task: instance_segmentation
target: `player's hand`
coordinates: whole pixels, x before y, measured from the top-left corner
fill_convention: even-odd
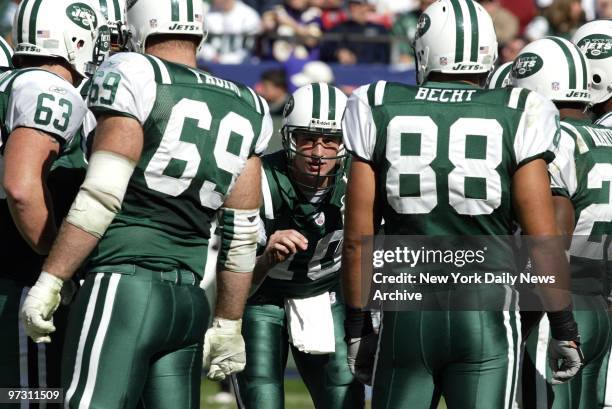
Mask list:
[[[39,343],[50,343],[51,341],[49,334],[55,331],[55,327],[53,324],[53,314],[59,306],[61,299],[61,292],[63,285],[63,280],[49,273],[42,272],[39,277],[36,283],[29,291],[21,309],[20,316],[24,326],[26,334],[31,337],[34,342]]]
[[[203,364],[204,368],[208,368],[207,377],[216,381],[221,381],[231,374],[239,372],[243,370],[246,363],[245,344],[241,332],[242,320],[229,320],[215,317],[211,326],[205,334],[204,343]]]
[[[292,229],[288,230],[279,230],[272,234],[268,240],[264,253],[268,262],[273,266],[284,261],[293,254],[297,253],[299,251],[305,251],[308,247],[308,240],[300,233],[295,230]]]
[[[371,385],[374,368],[374,364],[378,341],[378,335],[374,333],[369,334],[358,338],[349,338],[347,342],[348,344],[348,355],[347,359],[350,370],[357,380],[367,385]]]
[[[561,341],[551,338],[549,344],[548,350],[549,360],[549,364],[552,370],[552,385],[561,384],[569,380],[576,375],[583,365],[584,359],[579,343],[572,341]],[[558,364],[561,359],[561,365]]]

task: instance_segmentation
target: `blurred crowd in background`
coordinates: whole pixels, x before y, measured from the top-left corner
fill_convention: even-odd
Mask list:
[[[269,101],[273,112],[281,111],[288,93],[307,83],[320,81],[334,83],[333,73],[327,64],[353,65],[358,64],[379,64],[407,70],[414,68],[412,45],[416,31],[419,15],[435,0],[203,0],[206,6],[205,26],[209,34],[199,56],[200,63],[237,64],[277,61],[285,67],[264,72],[256,89]],[[612,0],[479,0],[492,17],[495,24],[500,47],[498,64],[511,61],[528,42],[550,35],[570,38],[574,31],[585,22],[597,18],[612,18]],[[14,16],[19,0],[0,0],[0,33],[9,39]],[[299,64],[299,70],[287,68]],[[286,75],[296,71],[300,73]]]

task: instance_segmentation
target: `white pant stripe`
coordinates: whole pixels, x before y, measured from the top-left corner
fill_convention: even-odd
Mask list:
[[[605,385],[603,409],[612,409],[612,366],[610,361],[612,360],[612,345],[610,348],[610,353],[607,360],[602,363],[607,367],[606,376],[606,381]]]
[[[104,306],[100,324],[96,334],[94,343],[92,348],[86,383],[82,398],[79,405],[79,409],[88,409],[90,405],[94,390],[97,378],[98,364],[99,366],[101,352],[109,325],[112,314],[115,298],[121,274],[113,273],[111,276],[108,290],[104,302]]]
[[[513,371],[515,363],[515,343],[513,331],[510,322],[511,317],[509,311],[503,311],[504,322],[504,326],[506,329],[506,335],[508,346],[507,358],[508,358],[507,376],[504,404],[504,408],[508,409],[512,400],[514,400],[513,395],[513,385],[512,385],[514,377]]]
[[[100,282],[104,274],[96,274],[94,281],[94,283],[84,318],[83,326],[80,335],[71,383],[65,397],[64,408],[69,409],[69,403],[75,392],[78,385],[82,367],[82,362],[85,344],[91,326],[100,286]]]
[[[20,387],[25,388],[29,387],[28,358],[28,337],[25,333],[25,329],[18,315],[18,328],[19,352],[20,378]],[[27,295],[30,288],[26,286],[22,291],[19,303],[18,314]],[[20,408],[23,409],[27,409],[28,405],[27,401],[21,401]]]
[[[547,362],[547,353],[549,338],[549,322],[547,317],[545,314],[540,321],[538,328],[538,337],[536,351],[535,367],[536,397],[536,409],[548,409],[548,400],[546,376]]]

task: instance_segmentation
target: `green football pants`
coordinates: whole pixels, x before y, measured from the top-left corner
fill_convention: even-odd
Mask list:
[[[337,301],[332,307],[335,336],[335,354],[314,355],[301,352],[289,344],[286,315],[284,309],[281,305],[267,304],[247,305],[243,319],[243,334],[246,346],[247,363],[244,371],[238,374],[238,388],[237,394],[240,408],[257,409],[281,409],[285,407],[284,394],[284,373],[290,348],[298,370],[311,395],[316,409],[359,409],[364,407],[364,387],[352,376],[347,363],[347,347],[344,338],[344,305]]]
[[[612,409],[612,366],[610,361],[610,357],[612,348],[612,336],[606,353],[603,359],[598,380],[598,409]]]
[[[549,324],[547,319],[543,319],[527,340],[525,360],[529,360],[535,371],[534,377],[525,375],[523,379],[523,403],[525,407],[537,409],[598,409],[597,394],[598,378],[604,357],[610,345],[610,323],[604,298],[600,296],[587,296],[573,295],[574,315],[581,337],[581,347],[585,360],[583,368],[574,378],[564,384],[551,386],[550,382],[551,376],[547,355],[547,349],[549,338]]]
[[[510,408],[515,394],[518,364],[520,359],[520,325],[518,312],[508,311],[411,311],[407,312],[383,312],[376,368],[374,375],[372,409],[436,409],[440,396],[444,396],[447,409],[501,409]]]
[[[60,379],[61,357],[66,325],[68,308],[61,305],[54,315],[54,323],[56,330],[51,336],[52,340],[51,344],[36,344],[25,334],[25,330],[19,318],[20,307],[28,292],[29,288],[13,280],[0,278],[0,328],[2,328],[0,338],[0,388],[36,388],[43,387],[60,388]],[[0,403],[0,408],[16,407],[21,408],[39,408],[38,404],[32,403],[28,406],[26,403],[12,405]],[[60,404],[45,404],[48,409],[59,408]]]
[[[62,364],[62,384],[67,408],[114,409],[128,409],[136,407],[140,399],[143,407],[165,409],[171,408],[190,409],[199,408],[203,339],[210,312],[204,291],[198,286],[199,282],[191,272],[177,270],[165,272],[153,271],[133,266],[107,267],[104,272],[88,274],[70,313],[66,343]]]

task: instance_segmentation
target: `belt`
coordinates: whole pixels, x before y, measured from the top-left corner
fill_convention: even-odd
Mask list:
[[[89,271],[89,273],[115,273],[135,276],[141,279],[156,281],[170,282],[176,285],[186,285],[199,286],[201,279],[193,271],[182,269],[175,269],[162,271],[150,269],[135,265],[129,264],[122,264],[120,265],[115,265],[97,266]]]

